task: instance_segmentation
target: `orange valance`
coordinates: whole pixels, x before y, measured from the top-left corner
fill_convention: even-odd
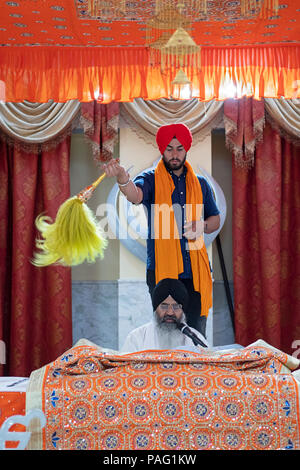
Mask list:
[[[13,46],[1,48],[0,61],[0,99],[9,102],[19,102],[25,100],[33,102],[47,102],[50,98],[57,102],[63,102],[74,99],[84,102],[96,100],[103,103],[132,101],[136,97],[153,100],[165,97],[170,97],[172,92],[171,83],[175,75],[175,71],[162,73],[159,64],[150,64],[149,50],[145,47],[98,47]],[[276,46],[226,47],[201,48],[201,70],[196,70],[191,66],[186,72],[192,82],[192,96],[207,101],[212,99],[223,100],[230,97],[252,96],[257,99],[262,97],[279,98],[300,98],[300,45],[289,45]]]

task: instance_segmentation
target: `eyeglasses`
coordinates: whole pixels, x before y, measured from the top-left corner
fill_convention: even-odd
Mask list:
[[[180,304],[173,304],[161,303],[160,306],[161,310],[165,312],[171,307],[171,309],[175,312],[176,312],[182,309],[182,305]]]

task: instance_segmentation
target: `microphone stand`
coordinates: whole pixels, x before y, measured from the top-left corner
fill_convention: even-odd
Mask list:
[[[207,345],[203,343],[199,337],[186,325],[186,324],[178,322],[180,323],[177,323],[177,327],[180,331],[191,339],[192,339],[193,342],[195,346],[197,346],[199,345],[203,347],[207,348]]]

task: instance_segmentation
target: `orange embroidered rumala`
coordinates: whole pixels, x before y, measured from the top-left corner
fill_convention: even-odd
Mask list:
[[[251,345],[243,349],[224,352],[152,351],[123,355],[101,352],[98,348],[90,345],[77,345],[60,356],[57,360],[32,374],[27,392],[27,403],[34,407],[41,406],[46,416],[47,424],[40,436],[35,436],[35,445],[48,450],[75,449],[122,450],[126,449],[145,450],[180,450],[221,449],[228,450],[249,449],[253,450],[300,449],[299,384],[291,372],[300,362],[281,352],[265,346]]]

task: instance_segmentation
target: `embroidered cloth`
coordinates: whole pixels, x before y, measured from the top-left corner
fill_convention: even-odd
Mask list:
[[[27,394],[32,406],[42,406],[48,423],[40,436],[34,436],[34,448],[53,449],[147,450],[248,449],[300,449],[299,430],[299,384],[292,373],[289,362],[291,357],[279,351],[260,346],[249,346],[240,350],[200,353],[176,350],[151,351],[121,355],[106,353],[93,346],[76,345],[52,363],[32,374]],[[296,369],[299,362],[291,367]]]

